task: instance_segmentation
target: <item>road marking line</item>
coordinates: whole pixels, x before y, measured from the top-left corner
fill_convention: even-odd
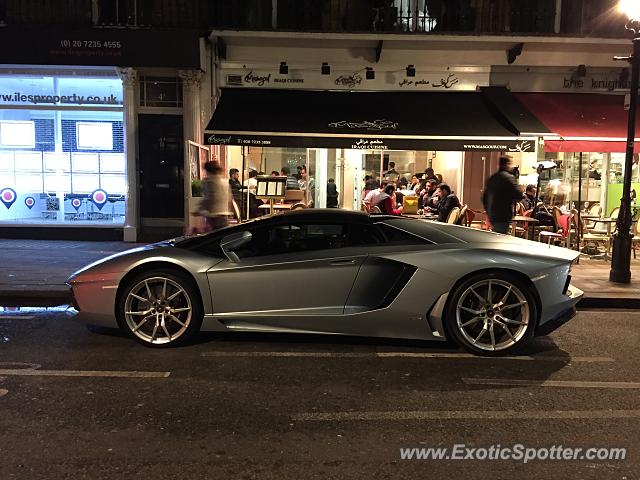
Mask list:
[[[487,357],[479,356],[468,353],[441,353],[419,352],[376,352],[376,356],[382,358],[394,358],[398,357],[413,358],[440,358],[463,359],[483,359],[506,360],[552,361],[585,362],[614,362],[615,359],[608,357],[581,357],[541,356],[537,357],[531,356],[517,356]]]
[[[327,358],[331,357],[340,358],[373,358],[373,354],[369,353],[355,353],[333,352],[204,352],[200,354],[203,357],[310,357]]]
[[[549,387],[572,388],[598,388],[621,389],[640,389],[640,382],[618,382],[584,381],[547,380],[538,381],[534,380],[504,379],[469,378],[462,378],[463,382],[470,385],[485,385],[508,386],[534,386]]]
[[[483,357],[467,353],[440,353],[418,352],[267,352],[263,351],[251,352],[225,352],[215,351],[201,353],[201,357],[245,357],[249,358],[254,357],[266,357],[285,358],[289,357],[330,358],[427,358],[446,359],[511,360],[548,361],[583,362],[614,362],[615,360],[609,357],[575,357],[543,356],[539,357],[525,356]]]
[[[511,419],[515,420],[548,419],[640,419],[640,410],[604,410],[570,411],[518,411],[509,410],[505,411],[400,411],[392,412],[386,411],[354,412],[312,413],[303,413],[292,415],[292,421],[323,421],[327,422],[346,421],[368,421],[391,420],[395,421],[418,420],[500,420]]]
[[[0,315],[0,319],[4,320],[5,319],[22,319],[26,320],[35,318],[35,316],[31,315],[22,315],[16,314],[14,315]]]
[[[108,377],[131,378],[164,378],[169,377],[170,372],[156,372],[134,371],[96,371],[74,370],[49,370],[27,369],[0,369],[0,375],[17,376],[49,376],[72,377]]]

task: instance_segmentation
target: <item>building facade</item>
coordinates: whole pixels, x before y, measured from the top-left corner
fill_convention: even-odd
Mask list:
[[[139,240],[155,230],[166,237],[190,227],[195,202],[191,186],[201,178],[201,163],[211,157],[247,176],[250,168],[266,172],[305,165],[310,176],[305,199],[317,206],[326,205],[326,184],[331,177],[338,187],[340,208],[359,208],[365,175],[383,177],[392,161],[402,177],[433,167],[472,208],[480,209],[480,193],[486,177],[496,168],[499,155],[509,152],[520,167],[522,183],[536,183],[532,167],[545,158],[559,165],[544,184],[559,202],[600,202],[606,211],[614,204],[621,172],[620,128],[628,71],[612,58],[631,50],[613,1],[539,0],[519,3],[506,0],[308,1],[245,0],[236,2],[187,0],[157,2],[60,0],[48,3],[7,1],[0,10],[0,41],[15,48],[4,49],[0,56],[0,225],[2,236],[82,236]],[[606,110],[607,122],[596,115]]]

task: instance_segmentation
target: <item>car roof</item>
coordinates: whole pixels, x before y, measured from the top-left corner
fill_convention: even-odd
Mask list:
[[[258,218],[244,224],[249,226],[249,224],[260,225],[268,223],[278,223],[291,221],[312,222],[330,222],[353,223],[369,223],[371,217],[365,212],[325,208],[320,209],[314,208],[309,209],[299,209],[286,211]]]

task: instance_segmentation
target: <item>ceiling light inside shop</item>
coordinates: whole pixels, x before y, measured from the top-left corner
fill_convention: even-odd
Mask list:
[[[618,5],[619,10],[628,16],[629,19],[636,20],[640,20],[640,1],[636,0],[621,0]]]

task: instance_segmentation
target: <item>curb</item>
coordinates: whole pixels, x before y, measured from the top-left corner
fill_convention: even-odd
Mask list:
[[[60,286],[49,290],[33,290],[29,291],[19,290],[0,290],[0,306],[7,307],[51,307],[63,305],[68,305],[72,304],[73,300],[71,292],[69,288]]]
[[[640,309],[640,298],[634,298],[624,297],[620,298],[606,297],[583,297],[577,305],[578,310],[585,309],[599,308],[608,309]]]

